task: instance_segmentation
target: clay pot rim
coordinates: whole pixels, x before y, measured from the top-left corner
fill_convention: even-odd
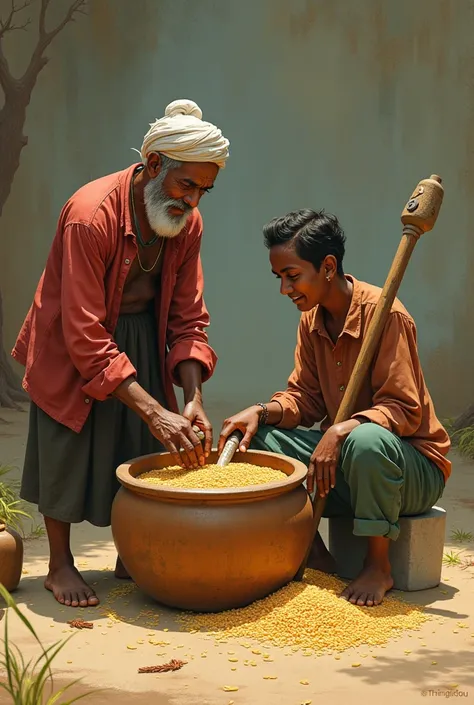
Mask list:
[[[169,466],[174,464],[171,454],[167,452],[150,454],[131,459],[126,463],[121,464],[116,471],[117,480],[127,489],[137,494],[155,499],[196,501],[207,500],[221,501],[242,499],[249,500],[260,498],[265,498],[286,493],[301,485],[306,478],[308,469],[300,460],[268,451],[249,450],[245,453],[235,452],[234,461],[253,463],[259,457],[275,458],[276,466],[284,464],[293,471],[281,481],[276,481],[262,485],[253,485],[240,488],[224,488],[206,489],[184,488],[171,488],[145,483],[135,479],[130,471],[133,465],[138,463],[143,464],[140,474],[153,469],[153,464],[148,462],[153,458],[169,456]],[[218,455],[214,448],[210,455]],[[272,467],[269,465],[261,464],[265,467]]]

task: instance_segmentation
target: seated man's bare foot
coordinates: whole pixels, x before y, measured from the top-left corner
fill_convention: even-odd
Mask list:
[[[89,587],[73,564],[66,563],[63,565],[55,568],[51,568],[45,580],[44,586],[48,590],[52,592],[56,600],[62,605],[74,607],[87,607],[99,605],[99,600],[93,590]]]
[[[129,579],[130,577],[129,573],[128,573],[123,564],[119,556],[117,558],[115,570],[114,574],[117,579]]]
[[[319,533],[318,533],[313,543],[308,561],[307,567],[319,571],[330,574],[336,574],[336,564],[334,559],[326,547]]]
[[[369,565],[364,568],[356,579],[349,584],[341,594],[341,598],[345,599],[356,605],[363,606],[375,606],[381,604],[385,595],[393,586],[393,579],[391,575],[390,568],[384,568],[378,565]]]

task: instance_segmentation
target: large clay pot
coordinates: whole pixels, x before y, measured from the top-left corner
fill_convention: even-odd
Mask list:
[[[122,485],[114,501],[112,511],[112,531],[117,550],[129,574],[141,590],[162,604],[191,611],[220,611],[244,606],[271,593],[288,583],[295,575],[304,558],[311,534],[312,510],[310,499],[302,483],[307,473],[307,467],[297,460],[264,451],[248,451],[244,454],[236,453],[233,460],[282,470],[285,474],[280,481],[265,485],[240,488],[202,490],[167,488],[142,482],[135,479],[139,474],[155,468],[163,468],[174,464],[170,454],[164,453],[141,457],[118,467],[117,476]],[[212,451],[208,463],[217,462],[217,453]]]
[[[20,581],[23,564],[23,542],[19,534],[14,530],[5,526],[5,524],[0,523],[0,582],[9,592],[13,592],[18,586]]]

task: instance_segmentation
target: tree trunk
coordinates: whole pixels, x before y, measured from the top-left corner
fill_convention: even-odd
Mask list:
[[[1,291],[0,289],[0,407],[22,410],[18,403],[27,401],[28,397],[26,393],[22,388],[20,380],[11,367],[5,351],[3,339],[3,305]]]
[[[28,141],[23,132],[26,119],[26,111],[39,74],[49,61],[44,53],[56,36],[73,20],[76,13],[83,11],[86,0],[73,0],[64,16],[63,20],[48,31],[46,25],[46,16],[50,0],[41,0],[38,19],[39,37],[26,70],[22,77],[18,79],[14,77],[3,51],[2,40],[6,33],[26,28],[31,20],[16,22],[17,15],[32,3],[27,0],[20,7],[12,0],[10,13],[0,20],[0,87],[4,96],[4,104],[0,111],[0,153],[1,157],[0,174],[0,219],[5,204],[10,193],[15,174],[19,166],[21,153]],[[0,291],[0,407],[20,408],[17,402],[26,401],[28,397],[23,390],[17,376],[12,369],[4,348],[3,335],[3,315],[2,300]]]
[[[14,177],[20,163],[21,150],[27,145],[27,138],[22,134],[26,116],[26,109],[31,92],[26,91],[26,95],[15,94],[7,96],[0,114],[0,153],[2,157],[0,172],[0,218],[7,199],[10,193]],[[11,367],[8,356],[5,351],[3,336],[3,301],[0,289],[0,407],[20,410],[19,402],[25,402],[28,398],[26,392],[22,389],[20,380]]]
[[[13,93],[5,95],[5,102],[0,112],[0,153],[3,157],[0,172],[0,218],[4,207],[9,196],[17,169],[19,168],[21,152],[29,140],[23,135],[23,129],[26,119],[26,111],[30,98],[31,90],[23,84],[19,83]]]

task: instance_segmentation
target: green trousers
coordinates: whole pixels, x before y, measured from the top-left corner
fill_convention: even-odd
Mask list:
[[[428,511],[442,495],[445,483],[443,474],[435,464],[406,441],[378,425],[368,422],[357,427],[344,441],[336,476],[336,486],[327,494],[324,517],[350,516],[354,518],[353,534],[361,536],[384,536],[396,541],[399,534],[399,517],[417,515]],[[322,432],[314,430],[285,430],[267,426],[260,428],[249,446],[257,450],[266,450],[298,459],[308,466],[312,453],[323,436]]]

